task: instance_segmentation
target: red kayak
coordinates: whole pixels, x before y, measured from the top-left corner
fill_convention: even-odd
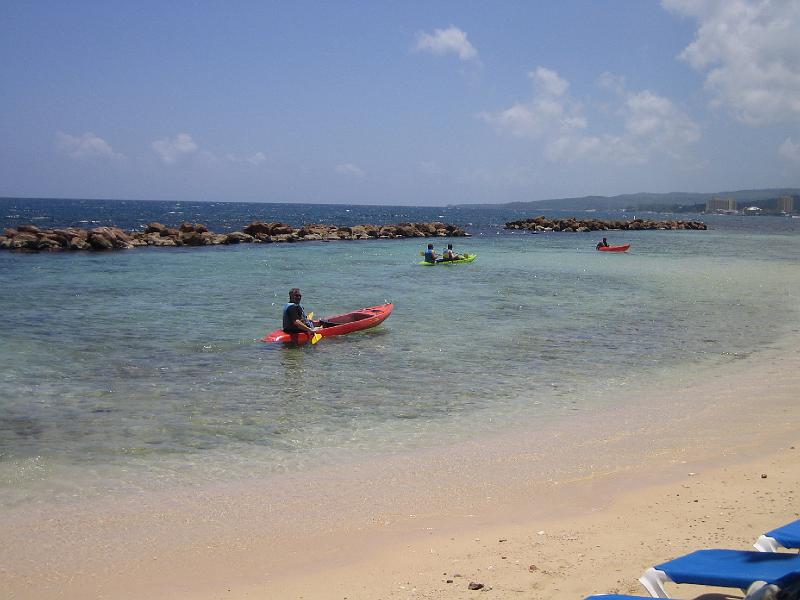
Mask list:
[[[631,244],[624,244],[626,245],[608,246],[596,248],[600,251],[615,252],[625,252],[629,250]]]
[[[392,303],[385,304],[361,309],[347,313],[313,321],[314,325],[319,328],[316,332],[325,337],[343,335],[377,326],[385,320],[391,313],[394,307]],[[306,333],[287,333],[280,329],[267,335],[260,340],[264,342],[274,342],[302,344],[310,342],[310,336]]]

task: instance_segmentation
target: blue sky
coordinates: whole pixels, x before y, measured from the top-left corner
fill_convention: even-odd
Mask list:
[[[800,185],[800,0],[633,0],[533,2],[113,2],[5,2],[0,5],[0,196],[436,205],[455,203],[520,201],[597,194],[681,191],[701,192]]]

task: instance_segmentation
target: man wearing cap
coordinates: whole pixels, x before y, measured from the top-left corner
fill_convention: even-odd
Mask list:
[[[299,288],[292,288],[289,293],[289,298],[290,302],[285,306],[283,314],[283,331],[287,333],[306,333],[310,336],[313,336],[315,332],[312,322],[308,319],[304,310],[300,305],[302,295]]]

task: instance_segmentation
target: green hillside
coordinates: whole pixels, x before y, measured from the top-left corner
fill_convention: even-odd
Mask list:
[[[674,210],[702,210],[705,206],[706,201],[714,197],[734,198],[740,206],[747,204],[759,205],[784,196],[793,196],[800,200],[800,188],[775,188],[773,189],[726,191],[707,193],[676,192],[662,193],[638,193],[613,196],[591,196],[496,204],[480,204],[460,205],[474,208],[482,206],[495,208],[501,207],[536,210],[548,209],[563,210],[618,210],[622,209],[651,210],[667,209]]]

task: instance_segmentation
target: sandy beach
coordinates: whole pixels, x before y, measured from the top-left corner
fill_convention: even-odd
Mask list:
[[[284,599],[466,598],[578,598],[601,592],[644,593],[637,580],[646,567],[703,546],[748,549],[760,533],[800,516],[795,491],[800,472],[795,403],[800,383],[800,361],[795,340],[789,338],[768,349],[723,365],[701,381],[689,379],[651,390],[639,410],[608,410],[589,419],[537,429],[522,428],[497,437],[329,469],[253,480],[225,486],[175,490],[169,494],[114,497],[70,506],[41,504],[6,510],[0,515],[4,541],[0,555],[0,583],[6,598]],[[690,598],[707,591],[682,586],[675,597]],[[468,590],[470,582],[484,584],[481,591]]]

